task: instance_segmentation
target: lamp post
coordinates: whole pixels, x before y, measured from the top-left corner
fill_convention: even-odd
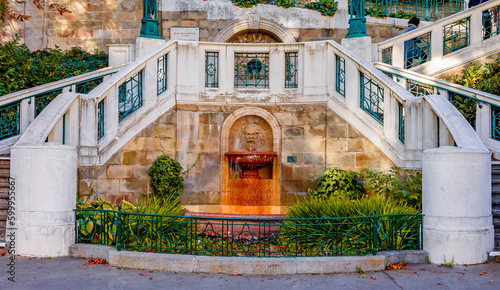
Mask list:
[[[366,24],[365,11],[365,0],[350,0],[349,11],[350,15],[348,32],[346,38],[362,37],[367,36]]]
[[[141,21],[142,24],[140,32],[141,37],[161,39],[159,32],[159,28],[158,30],[159,23],[157,19],[157,4],[156,0],[143,0],[143,17]]]

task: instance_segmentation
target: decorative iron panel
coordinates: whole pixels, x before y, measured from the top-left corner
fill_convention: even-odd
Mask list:
[[[98,78],[90,80],[80,83],[76,84],[76,93],[87,94],[96,87],[103,82],[103,78],[101,77],[102,78]]]
[[[57,90],[51,91],[41,94],[34,96],[35,98],[35,117],[37,117],[49,103],[59,95],[62,91],[63,90],[59,89]]]
[[[375,17],[386,17],[409,18],[413,15],[426,20],[435,21],[454,14],[464,10],[465,6],[465,0],[384,0],[366,0],[365,7],[367,10],[367,15],[371,15]]]
[[[476,117],[477,111],[476,112],[477,104],[477,100],[473,98],[467,97],[469,96],[459,94],[454,92],[448,91],[449,100],[465,118],[475,130]]]
[[[491,114],[492,118],[491,125],[491,137],[492,139],[500,141],[500,107],[492,105],[491,106]]]
[[[205,87],[210,88],[217,88],[218,86],[218,77],[219,73],[218,69],[219,65],[219,53],[217,52],[206,52],[205,55]]]
[[[410,68],[419,65],[428,61],[430,61],[431,57],[431,33],[429,32],[412,39],[404,42],[404,52],[405,68]]]
[[[434,94],[435,87],[431,85],[425,84],[414,80],[408,79],[406,79],[406,89],[415,96],[418,97]]]
[[[390,48],[383,49],[382,52],[382,62],[388,64],[392,65],[392,55],[393,47],[388,47]]]
[[[286,68],[285,75],[285,88],[296,88],[298,87],[297,76],[297,67],[298,53],[296,52],[287,52],[285,55],[285,64]]]
[[[336,86],[335,87],[337,92],[343,96],[345,96],[345,62],[344,58],[340,57],[341,56],[336,55],[336,83],[335,81]]]
[[[2,140],[14,136],[19,135],[20,131],[20,101],[13,103],[0,107],[0,140]]]
[[[165,54],[157,60],[157,95],[159,95],[162,93],[167,90],[167,75],[168,69],[167,71],[168,58],[168,54]]]
[[[97,110],[97,139],[100,140],[104,137],[105,133],[105,116],[104,99],[98,103]]]
[[[362,73],[360,71],[360,107],[370,115],[378,122],[383,125],[383,114],[384,92],[383,88]]]
[[[469,39],[470,20],[469,18],[465,18],[454,23],[443,27],[443,54],[445,55],[454,51],[456,51],[462,48],[469,46],[470,38]]]
[[[487,39],[496,35],[500,34],[500,21],[499,23],[500,6],[497,6],[484,11],[483,10],[482,17],[482,21],[483,39]]]
[[[235,66],[234,87],[237,88],[246,87],[265,88],[269,88],[269,54],[265,53],[235,53]]]
[[[119,121],[122,121],[142,106],[142,71],[141,71],[119,86],[118,101]]]
[[[405,108],[402,103],[398,103],[398,129],[397,127],[398,134],[398,138],[404,145],[405,141],[405,117],[406,111],[405,113]]]

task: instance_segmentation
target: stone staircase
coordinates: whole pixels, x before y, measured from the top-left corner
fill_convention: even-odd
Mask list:
[[[0,157],[0,245],[5,242],[6,224],[7,217],[8,213],[9,185],[10,165],[10,157]]]
[[[493,223],[495,230],[495,249],[500,249],[500,162],[496,161],[497,162],[492,162],[492,201],[493,219]]]

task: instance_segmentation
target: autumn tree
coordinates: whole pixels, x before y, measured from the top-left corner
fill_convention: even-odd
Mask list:
[[[3,25],[8,20],[25,21],[32,17],[21,12],[21,11],[14,8],[13,7],[14,2],[20,4],[27,2],[24,0],[0,0],[0,18]],[[62,15],[65,13],[71,13],[64,5],[56,4],[58,3],[45,4],[44,0],[32,0],[33,3],[38,9],[43,10],[47,7],[55,9]]]

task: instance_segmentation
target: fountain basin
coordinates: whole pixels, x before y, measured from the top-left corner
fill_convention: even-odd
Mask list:
[[[258,170],[263,167],[273,162],[274,157],[278,154],[274,152],[252,152],[226,152],[224,155],[228,158],[229,162],[234,164],[242,170],[242,179],[261,179],[258,175]]]

